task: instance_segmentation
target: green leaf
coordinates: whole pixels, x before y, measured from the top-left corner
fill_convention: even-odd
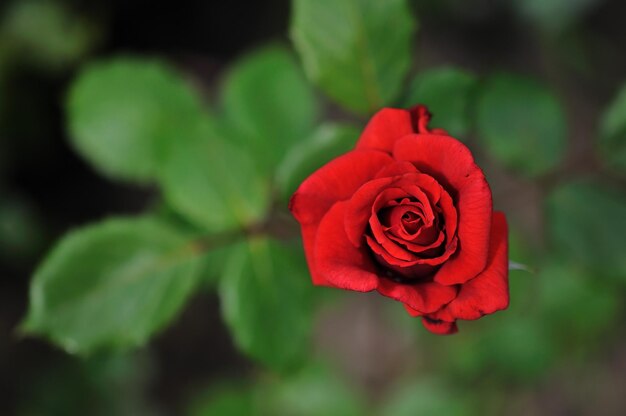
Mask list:
[[[392,390],[390,395],[384,403],[380,412],[381,415],[405,416],[426,415],[448,415],[453,416],[474,414],[467,408],[467,404],[461,401],[457,392],[453,392],[449,386],[444,386],[440,381],[430,378],[426,380],[415,381],[408,383],[403,383]]]
[[[542,322],[537,318],[519,314],[515,315],[505,314],[503,316],[493,317],[489,328],[481,332],[464,335],[454,344],[449,344],[445,360],[451,364],[454,371],[459,378],[477,379],[487,376],[494,376],[509,383],[513,382],[524,383],[533,383],[547,371],[554,360],[556,355],[555,347],[549,335],[542,326]],[[528,314],[527,310],[523,313]]]
[[[470,73],[453,67],[444,67],[427,70],[417,75],[411,84],[408,95],[404,102],[404,106],[409,107],[422,103],[428,107],[433,116],[432,126],[444,129],[454,136],[462,139],[470,131],[470,101],[476,85],[476,77]]]
[[[239,348],[253,358],[277,370],[287,370],[296,365],[306,353],[311,323],[311,285],[303,260],[298,252],[270,240],[258,238],[250,241],[235,251],[230,259],[219,287],[223,315]]]
[[[345,124],[323,124],[310,137],[293,147],[284,159],[277,172],[277,183],[284,196],[290,196],[297,188],[303,180],[316,170],[334,158],[352,149],[357,141],[360,131],[354,126]]]
[[[361,114],[371,113],[383,106],[393,103],[400,90],[411,63],[412,39],[416,25],[410,11],[406,0],[294,0],[291,27],[291,33],[295,46],[303,61],[306,73],[325,93],[345,107]]]
[[[365,400],[354,391],[338,376],[321,365],[315,365],[306,368],[294,375],[273,383],[265,383],[259,386],[259,406],[262,410],[259,414],[266,415],[313,416],[357,416],[367,414],[363,404]]]
[[[187,414],[190,416],[247,416],[256,415],[254,403],[254,396],[247,386],[240,386],[233,383],[222,383],[213,386],[206,392],[204,392],[193,400],[190,405]]]
[[[89,65],[79,76],[72,86],[69,95],[67,109],[72,143],[78,152],[98,170],[113,178],[143,182],[149,182],[155,178],[162,159],[171,149],[181,146],[204,116],[200,98],[181,77],[167,67],[155,61],[129,58],[119,58]]]
[[[620,170],[622,173],[626,173],[626,83],[621,88],[616,96],[604,113],[601,120],[599,146],[600,154],[610,167]]]
[[[194,288],[197,277],[197,250],[187,237],[151,218],[112,219],[71,232],[60,241],[35,272],[30,289],[30,306],[24,329],[30,333],[45,335],[69,352],[86,354],[101,348],[122,348],[140,346],[156,331],[172,320]]]
[[[160,173],[160,181],[165,198],[171,207],[192,222],[212,232],[228,231],[255,224],[264,217],[269,203],[269,183],[259,174],[251,157],[238,146],[219,137],[211,122],[207,120],[203,123],[196,125],[195,131],[190,132],[187,142],[172,148],[166,158]]]
[[[46,240],[46,232],[40,215],[35,208],[29,201],[13,195],[6,195],[4,194],[0,196],[0,258],[10,264],[19,264],[26,261],[31,262],[33,258],[37,256],[40,250],[45,246]]]
[[[273,173],[277,165],[281,161],[289,147],[308,136],[312,130],[318,114],[317,104],[312,90],[291,53],[280,47],[267,47],[243,58],[233,67],[226,78],[222,93],[225,121],[229,130],[245,145],[250,148],[264,172]]]
[[[550,32],[558,32],[575,23],[589,11],[599,4],[603,0],[513,0],[512,4],[523,17],[535,22],[544,30]]]
[[[602,276],[585,274],[578,268],[564,265],[556,261],[543,267],[538,279],[540,286],[538,304],[542,315],[551,327],[553,336],[567,346],[579,345],[582,339],[594,340],[604,331],[614,328],[614,323],[620,304],[620,294],[607,279],[603,279]]]
[[[554,250],[569,262],[585,266],[595,272],[626,282],[626,256],[624,256],[624,237],[626,233],[626,198],[620,191],[594,181],[580,181],[567,184],[555,190],[547,199],[547,222]]]
[[[505,166],[528,176],[534,176],[543,174],[555,168],[564,156],[566,143],[566,121],[564,111],[558,99],[546,88],[532,79],[510,74],[499,74],[488,79],[479,95],[477,122],[479,136],[490,154]]]
[[[3,31],[0,35],[9,47],[20,54],[20,57],[48,69],[61,69],[77,62],[86,55],[98,39],[98,31],[92,22],[73,12],[62,2],[46,0],[22,0],[11,3],[3,17],[1,27]]]
[[[34,373],[28,376],[28,381],[20,391],[18,408],[14,415],[67,415],[76,414],[81,409],[89,408],[89,416],[130,415],[153,415],[153,404],[148,402],[148,390],[155,364],[148,354],[135,353],[133,354],[101,354],[79,360],[60,354],[52,361],[43,360]]]

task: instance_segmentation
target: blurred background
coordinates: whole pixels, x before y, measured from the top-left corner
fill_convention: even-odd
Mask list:
[[[511,226],[511,259],[531,270],[510,272],[511,308],[476,322],[460,323],[460,334],[442,338],[429,334],[400,308],[380,296],[322,291],[325,299],[316,310],[311,358],[303,370],[289,376],[273,374],[239,353],[222,321],[218,297],[211,290],[197,292],[171,326],[157,334],[146,347],[120,354],[101,353],[84,359],[70,355],[42,339],[18,336],[15,329],[27,312],[29,282],[34,269],[55,241],[69,229],[115,214],[138,214],[158,201],[157,189],[118,183],[99,175],[70,148],[64,105],[68,87],[84,65],[99,59],[127,54],[162,57],[191,79],[210,103],[214,98],[225,69],[241,56],[272,41],[288,45],[290,1],[227,2],[120,0],[3,1],[0,5],[0,415],[179,415],[249,414],[259,406],[276,415],[348,415],[371,414],[398,415],[508,414],[513,415],[626,415],[626,269],[624,258],[626,227],[626,163],[611,161],[611,153],[625,161],[626,123],[606,114],[626,81],[626,3],[618,0],[439,0],[410,2],[419,25],[414,42],[414,67],[419,73],[443,66],[459,68],[482,78],[507,71],[536,79],[556,96],[564,108],[566,139],[557,168],[530,175],[518,174],[517,147],[490,146],[488,133],[481,139],[473,129],[462,129],[493,187],[496,208],[506,212]],[[352,120],[349,114],[327,102],[322,110],[327,119]],[[521,112],[512,114],[506,123],[534,124]],[[507,76],[484,81],[492,87]],[[626,109],[626,98],[615,106]],[[438,127],[436,110],[432,125]]]

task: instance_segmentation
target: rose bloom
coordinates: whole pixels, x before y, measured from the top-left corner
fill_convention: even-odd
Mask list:
[[[314,284],[364,292],[375,290],[402,303],[411,315],[420,316],[425,327],[436,334],[450,334],[457,331],[456,319],[472,320],[508,307],[508,279],[507,226],[504,214],[493,211],[491,191],[482,171],[476,164],[468,148],[441,129],[428,130],[430,115],[423,105],[409,110],[386,108],[376,113],[367,125],[353,150],[331,161],[306,179],[291,198],[290,210],[301,225],[305,253]]]

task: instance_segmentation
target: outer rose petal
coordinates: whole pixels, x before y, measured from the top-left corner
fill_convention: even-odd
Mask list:
[[[324,279],[329,285],[344,289],[365,292],[376,289],[379,280],[376,267],[367,252],[354,246],[347,238],[343,224],[345,212],[346,202],[337,202],[323,218],[317,231],[313,252],[315,268],[314,274],[318,274],[318,279]]]
[[[410,111],[402,109],[384,108],[374,115],[366,126],[361,136],[356,145],[355,149],[374,149],[384,151],[390,153],[392,152],[396,141],[404,136],[415,133],[412,119]]]
[[[450,335],[456,333],[458,330],[457,326],[455,322],[448,322],[444,321],[436,320],[426,317],[422,317],[422,323],[426,329],[436,334],[441,335]]]
[[[491,234],[491,243],[488,261],[486,269],[476,277],[461,286],[458,296],[443,309],[432,315],[433,318],[451,321],[456,319],[473,320],[480,318],[484,315],[493,313],[507,308],[509,303],[508,272],[508,248],[506,219],[503,213],[494,211]]]
[[[457,291],[455,287],[451,286],[444,286],[434,282],[427,282],[411,284],[407,284],[397,283],[387,278],[379,278],[378,292],[384,295],[397,300],[403,303],[409,307],[423,314],[434,312],[452,300],[456,295]]]
[[[449,192],[455,201],[458,215],[458,224],[457,235],[460,243],[457,253],[448,260],[435,275],[434,280],[442,284],[449,285],[463,283],[474,277],[485,268],[489,247],[489,231],[491,227],[492,203],[491,192],[482,171],[476,164],[468,148],[460,142],[449,136],[425,134],[407,136],[397,141],[393,153],[395,159],[411,161],[420,171],[435,177]]]
[[[317,271],[314,259],[314,248],[319,224],[310,224],[308,225],[303,225],[301,228],[303,242],[305,255],[311,275],[312,281],[315,285],[326,286],[334,286],[325,280]]]
[[[359,187],[374,177],[380,169],[394,161],[388,154],[373,150],[354,150],[336,158],[316,171],[305,180],[291,198],[289,206],[292,213],[301,224],[307,224],[318,223],[334,203],[350,198]]]
[[[405,308],[410,315],[414,317],[422,316],[422,324],[426,327],[425,328],[434,333],[440,335],[448,335],[456,333],[458,330],[456,322],[452,321],[450,322],[438,319],[431,318],[430,316],[423,316],[424,314],[416,310],[405,304]]]

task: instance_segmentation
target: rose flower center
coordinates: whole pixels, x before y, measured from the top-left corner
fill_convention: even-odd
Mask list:
[[[375,259],[385,271],[385,275],[400,283],[410,284],[431,277],[445,260],[456,250],[456,210],[451,199],[440,188],[436,191],[418,189],[414,191],[415,195],[408,194],[398,188],[394,188],[379,195],[371,213],[366,241]]]

